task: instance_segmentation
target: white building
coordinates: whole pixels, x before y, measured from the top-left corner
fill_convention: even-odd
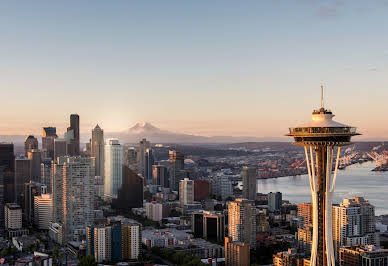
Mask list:
[[[100,226],[102,227],[98,227],[94,228],[94,256],[97,262],[100,263],[104,261],[110,261],[111,259],[111,254],[112,250],[111,243],[111,227],[109,226]]]
[[[185,205],[193,204],[194,202],[194,181],[189,179],[190,178],[185,178],[179,182],[179,191],[180,203],[182,206]]]
[[[53,176],[53,197],[54,213],[53,222],[63,225],[63,241],[66,242],[76,238],[80,235],[84,235],[86,226],[93,223],[94,215],[94,186],[95,170],[92,157],[59,157],[54,167]]]
[[[104,193],[107,198],[117,198],[118,193],[118,189],[122,186],[122,177],[123,155],[123,148],[117,139],[107,139],[105,146],[105,163],[104,172],[105,170],[104,179]]]
[[[154,221],[160,221],[165,217],[167,216],[167,209],[168,207],[163,205],[163,204],[155,202],[148,202],[145,204],[146,216],[147,218]]]
[[[22,227],[22,210],[20,206],[18,204],[14,203],[6,203],[4,209],[5,207],[5,229],[21,229]]]
[[[51,194],[46,194],[44,190],[40,196],[34,196],[34,222],[38,229],[48,230],[50,227],[50,223],[53,219],[53,200]]]
[[[245,199],[236,199],[235,201],[229,202],[228,207],[228,234],[232,241],[239,241],[244,242],[250,244],[254,249],[256,246],[256,209],[253,201]]]
[[[339,247],[344,246],[367,245],[372,245],[379,246],[379,240],[378,235],[376,232],[375,209],[368,201],[361,197],[356,197],[348,199],[344,199],[342,203],[338,206],[333,206],[333,238],[337,253]]]

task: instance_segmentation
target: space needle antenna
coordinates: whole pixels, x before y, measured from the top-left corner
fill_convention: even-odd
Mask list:
[[[321,87],[321,108],[324,108],[324,88],[322,84]]]

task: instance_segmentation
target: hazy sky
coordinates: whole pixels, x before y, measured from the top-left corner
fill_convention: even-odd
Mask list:
[[[309,119],[310,111],[319,105],[320,83],[326,84],[326,105],[333,110],[339,121],[359,127],[365,138],[388,138],[388,1],[346,0],[342,1],[286,0],[219,1],[215,0],[175,1],[129,1],[26,1],[2,0],[0,4],[0,134],[14,134],[41,133],[41,126],[54,125],[61,132],[66,128],[70,112],[80,114],[82,131],[89,131],[97,122],[107,131],[121,131],[140,121],[148,121],[161,128],[179,132],[208,135],[226,135],[275,136],[284,134],[288,127]]]

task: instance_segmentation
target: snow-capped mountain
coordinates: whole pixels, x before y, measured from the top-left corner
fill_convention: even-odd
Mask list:
[[[106,135],[109,137],[114,137],[118,138],[121,142],[134,143],[139,142],[142,138],[146,138],[150,140],[154,143],[221,143],[249,142],[261,141],[264,140],[259,138],[253,137],[244,137],[222,136],[218,136],[208,137],[196,135],[186,134],[177,133],[166,130],[161,129],[155,126],[148,122],[139,122],[133,126],[128,129],[118,133],[107,133]]]

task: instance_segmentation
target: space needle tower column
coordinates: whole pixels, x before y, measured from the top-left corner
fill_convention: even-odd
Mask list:
[[[321,108],[312,112],[312,120],[306,124],[289,129],[289,133],[286,135],[294,138],[294,144],[299,145],[304,147],[312,199],[313,215],[313,240],[312,244],[310,266],[335,266],[335,256],[333,244],[332,227],[332,196],[334,191],[341,147],[350,144],[351,137],[357,135],[356,128],[352,127],[333,121],[334,116],[332,112],[324,108],[323,101],[323,91],[322,89],[321,104]]]

